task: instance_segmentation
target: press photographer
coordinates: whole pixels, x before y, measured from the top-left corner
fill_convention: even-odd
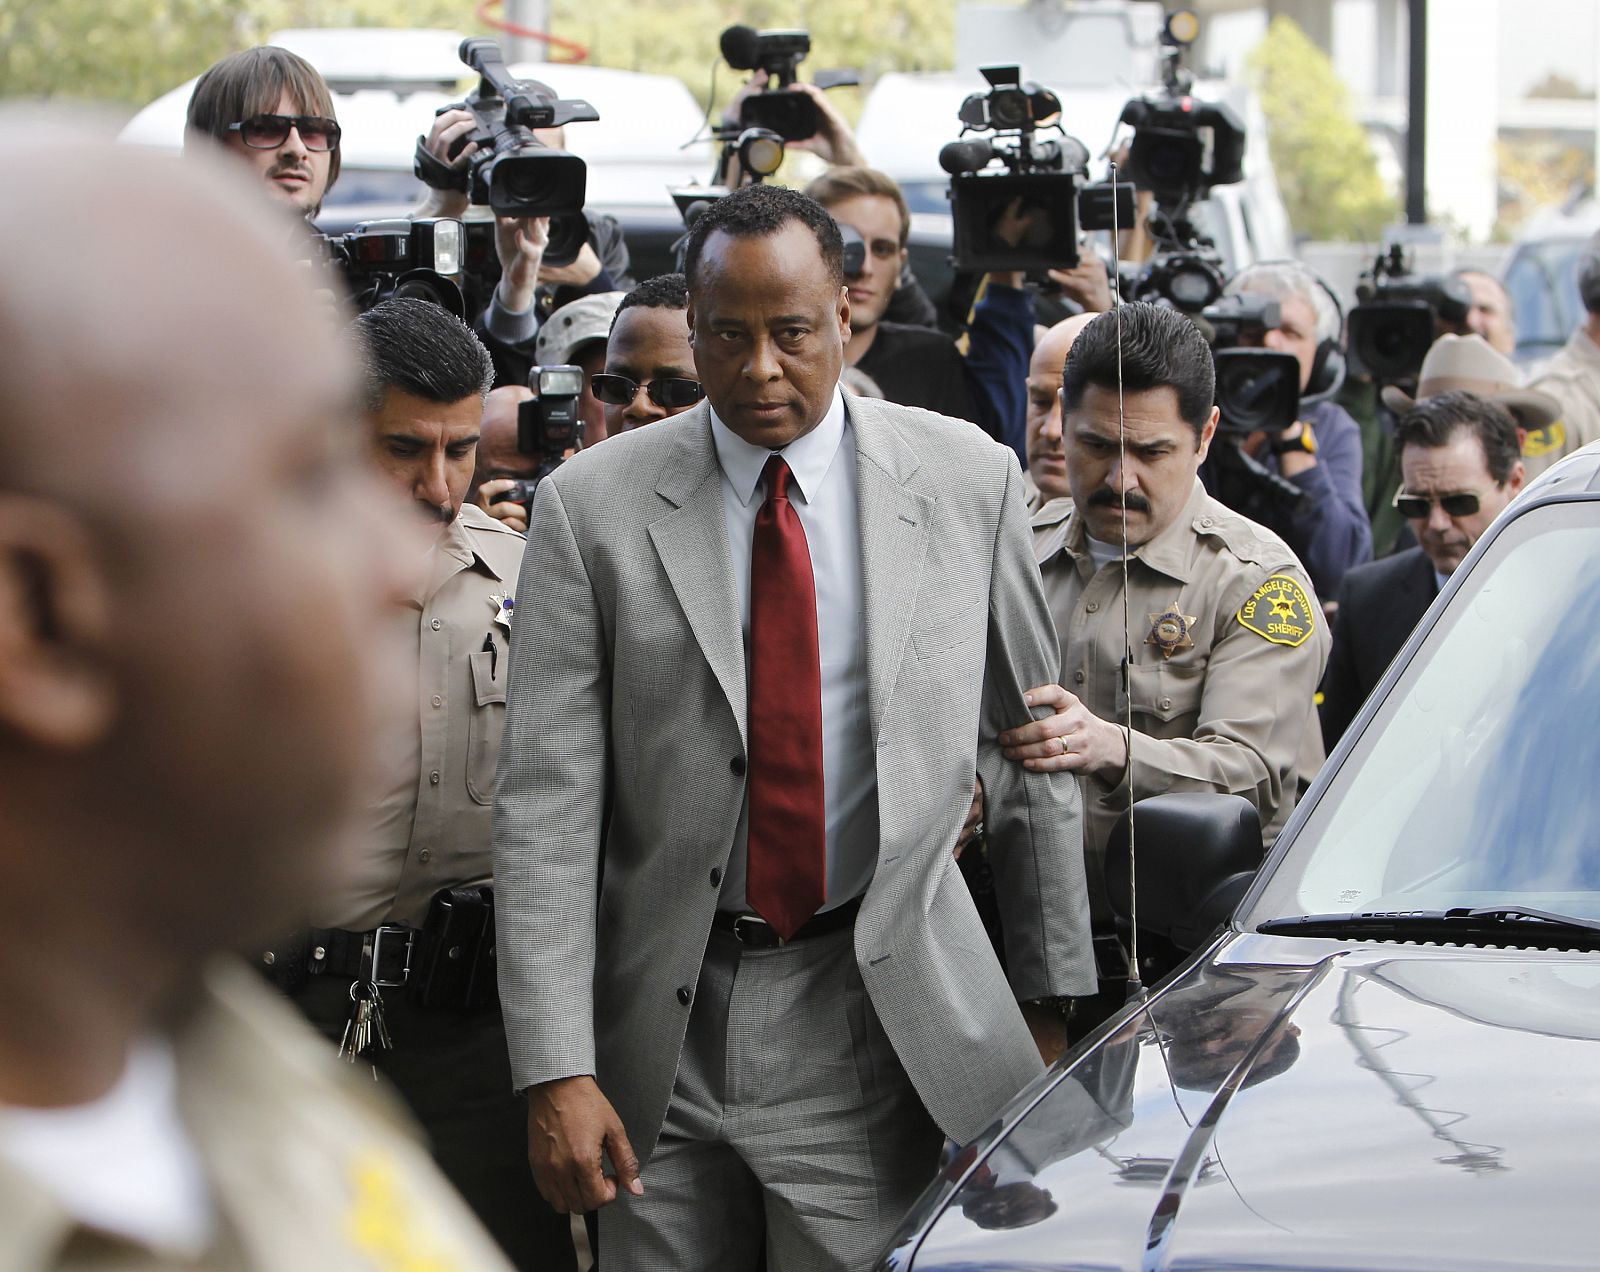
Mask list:
[[[583,209],[586,169],[581,159],[564,151],[566,124],[597,119],[592,106],[578,99],[559,99],[548,85],[513,79],[494,40],[469,38],[461,46],[462,60],[481,75],[479,86],[459,105],[439,112],[428,135],[418,139],[414,171],[431,191],[416,217],[466,217],[470,207],[487,207],[494,213],[493,254],[472,250],[481,231],[477,223],[468,223],[469,259],[482,275],[468,292],[482,303],[470,305],[477,330],[492,354],[499,384],[525,384],[534,359],[534,343],[543,321],[556,309],[582,296],[631,288],[630,261],[622,230],[614,218]]]
[[[1218,442],[1201,475],[1209,490],[1227,505],[1278,533],[1298,555],[1321,596],[1333,597],[1346,570],[1372,558],[1372,538],[1362,496],[1362,446],[1359,425],[1333,398],[1343,383],[1345,371],[1340,312],[1332,294],[1312,272],[1295,261],[1248,266],[1227,285],[1226,298],[1275,301],[1275,321],[1243,324],[1219,343],[1291,354],[1298,367],[1298,400],[1291,415],[1262,419],[1236,408],[1237,395],[1228,395],[1227,357],[1218,354],[1219,404],[1222,409]]]

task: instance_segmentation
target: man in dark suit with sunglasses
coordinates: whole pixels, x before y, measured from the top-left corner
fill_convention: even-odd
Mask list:
[[[1326,747],[1331,751],[1448,578],[1524,482],[1517,423],[1507,406],[1466,391],[1453,391],[1423,399],[1401,418],[1396,429],[1403,478],[1393,504],[1406,519],[1420,546],[1349,571],[1343,580],[1324,685],[1322,724]]]
[[[338,177],[340,129],[336,121],[332,94],[319,72],[297,55],[276,46],[261,46],[232,54],[213,65],[198,79],[187,110],[186,131],[188,137],[207,136],[253,166],[276,199],[308,219],[318,214],[327,191]]]

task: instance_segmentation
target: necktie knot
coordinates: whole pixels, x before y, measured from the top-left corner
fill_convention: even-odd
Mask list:
[[[772,454],[766,463],[763,473],[763,478],[767,492],[767,503],[788,499],[788,488],[793,476],[783,457],[777,454]]]

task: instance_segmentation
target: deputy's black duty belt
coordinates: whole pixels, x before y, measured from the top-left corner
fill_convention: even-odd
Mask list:
[[[368,932],[355,932],[339,929],[312,929],[310,933],[310,956],[307,970],[312,975],[329,975],[337,978],[366,980],[381,988],[401,987],[407,983],[411,970],[413,955],[423,934],[417,929],[402,925],[382,925]]]
[[[731,934],[742,944],[752,948],[767,949],[793,943],[847,928],[853,924],[862,900],[857,896],[833,909],[818,913],[801,926],[788,941],[783,940],[771,925],[758,915],[728,911],[716,911],[713,921],[714,929]]]

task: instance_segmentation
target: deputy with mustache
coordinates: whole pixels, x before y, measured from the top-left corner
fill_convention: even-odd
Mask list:
[[[1007,755],[1032,770],[1077,773],[1085,812],[1085,850],[1102,992],[1072,1012],[1071,1033],[1076,1037],[1121,1005],[1126,968],[1112,926],[1102,871],[1107,837],[1132,799],[1178,790],[1240,794],[1256,806],[1269,844],[1296,805],[1300,772],[1313,772],[1323,755],[1313,698],[1329,652],[1329,633],[1302,563],[1279,537],[1208,496],[1196,475],[1217,430],[1212,354],[1196,326],[1177,311],[1138,303],[1094,317],[1073,339],[1062,370],[1060,425],[1042,425],[1041,436],[1059,430],[1068,496],[1050,499],[1033,517],[1035,551],[1061,643],[1060,682],[1030,690],[1029,705],[1054,707],[1055,713],[1000,735]],[[1131,647],[1132,730],[1120,668]],[[1128,627],[1124,631],[1124,542]]]

